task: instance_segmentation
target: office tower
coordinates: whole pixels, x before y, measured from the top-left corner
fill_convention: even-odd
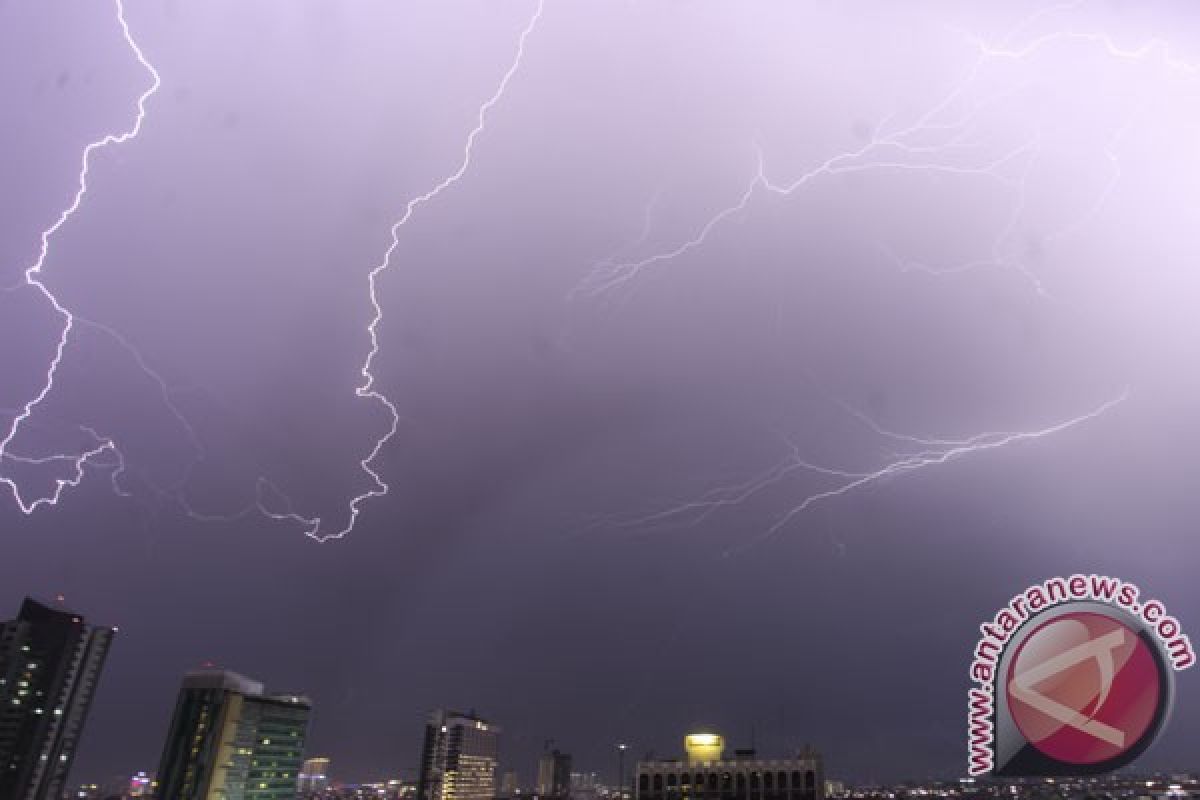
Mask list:
[[[301,798],[322,793],[329,787],[329,768],[332,761],[326,757],[314,757],[304,761],[299,777],[298,788]]]
[[[537,793],[544,798],[566,798],[570,795],[571,781],[571,759],[570,755],[556,749],[543,753],[539,759]]]
[[[825,782],[822,756],[806,747],[791,758],[775,759],[760,759],[753,749],[736,750],[733,758],[724,758],[724,740],[714,732],[687,735],[685,742],[688,760],[641,761],[637,764],[635,800],[825,800]]]
[[[264,694],[263,684],[230,671],[210,668],[189,672],[183,681],[158,770],[159,800],[292,800],[296,794],[311,706],[309,699],[295,694]]]
[[[497,796],[503,798],[512,798],[519,793],[519,780],[517,772],[511,770],[504,773],[501,780],[500,789]]]
[[[81,615],[49,607],[26,597],[16,619],[0,624],[0,798],[7,800],[58,800],[63,796],[67,778],[99,677],[116,628],[86,625]]]
[[[417,789],[417,800],[492,800],[495,796],[495,774],[497,762],[499,728],[476,716],[473,712],[465,714],[442,710],[431,713],[426,726]]]

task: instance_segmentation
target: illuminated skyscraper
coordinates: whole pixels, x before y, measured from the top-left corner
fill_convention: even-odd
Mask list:
[[[431,713],[426,727],[417,788],[417,800],[493,800],[496,794],[495,778],[500,728],[473,714],[439,710]]]
[[[0,625],[0,798],[7,800],[59,800],[63,795],[67,778],[100,673],[116,628],[86,626],[81,615],[46,606],[26,597],[17,618]]]
[[[262,684],[227,670],[205,669],[189,672],[183,680],[158,772],[159,800],[292,800],[296,795],[311,704],[306,697],[287,694],[264,695]]]

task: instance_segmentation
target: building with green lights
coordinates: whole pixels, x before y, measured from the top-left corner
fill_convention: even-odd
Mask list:
[[[164,747],[159,772],[159,800],[291,800],[295,798],[302,765],[311,704],[306,697],[290,694],[265,694],[262,684],[227,670],[203,669],[185,675]]]

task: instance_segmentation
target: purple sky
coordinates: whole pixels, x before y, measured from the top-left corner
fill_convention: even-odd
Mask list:
[[[1186,3],[546,2],[517,65],[513,56],[536,2],[126,1],[129,30],[162,78],[137,137],[94,152],[82,205],[52,238],[41,280],[78,320],[50,391],[8,443],[0,472],[27,504],[70,475],[70,461],[44,459],[96,445],[82,425],[115,442],[54,505],[24,516],[10,490],[0,498],[0,616],[15,612],[21,596],[62,594],[91,619],[121,626],[75,774],[81,780],[154,767],[181,673],[209,659],[317,700],[311,748],[333,757],[335,778],[414,774],[422,715],[433,706],[473,707],[505,726],[505,760],[528,781],[544,739],[575,754],[577,768],[614,772],[614,742],[673,755],[686,728],[703,721],[771,753],[811,742],[826,753],[831,774],[860,780],[957,774],[964,766],[966,668],[977,624],[1032,580],[1092,569],[1138,581],[1188,624],[1200,624],[1197,563],[1200,246],[1200,25]],[[151,77],[126,43],[111,1],[0,0],[0,234],[0,310],[0,435],[43,386],[63,319],[23,280],[44,231],[71,204],[86,144],[129,129]],[[407,219],[376,292],[384,312],[372,374],[401,417],[397,433],[372,464],[391,492],[366,503],[350,535],[321,545],[253,508],[257,497],[338,530],[349,524],[349,500],[373,485],[359,464],[390,425],[382,404],[357,395],[372,312],[367,283],[408,203],[456,174],[482,105],[495,96],[464,172]],[[1185,673],[1171,727],[1141,765],[1193,767],[1200,698]]]

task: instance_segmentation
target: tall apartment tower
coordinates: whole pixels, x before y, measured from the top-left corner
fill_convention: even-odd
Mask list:
[[[499,727],[471,713],[438,710],[431,713],[426,726],[418,780],[416,800],[492,800],[496,795],[495,777],[498,758]]]
[[[81,615],[25,599],[16,619],[0,624],[0,798],[7,800],[58,800],[63,796],[67,779],[99,677],[116,629],[86,625]]]
[[[264,693],[263,684],[227,670],[203,669],[187,673],[183,681],[158,770],[159,800],[294,800],[301,770],[311,703],[305,696]]]
[[[569,797],[571,789],[571,756],[556,749],[544,753],[539,757],[537,793],[541,798],[555,798],[559,800],[565,800]]]

